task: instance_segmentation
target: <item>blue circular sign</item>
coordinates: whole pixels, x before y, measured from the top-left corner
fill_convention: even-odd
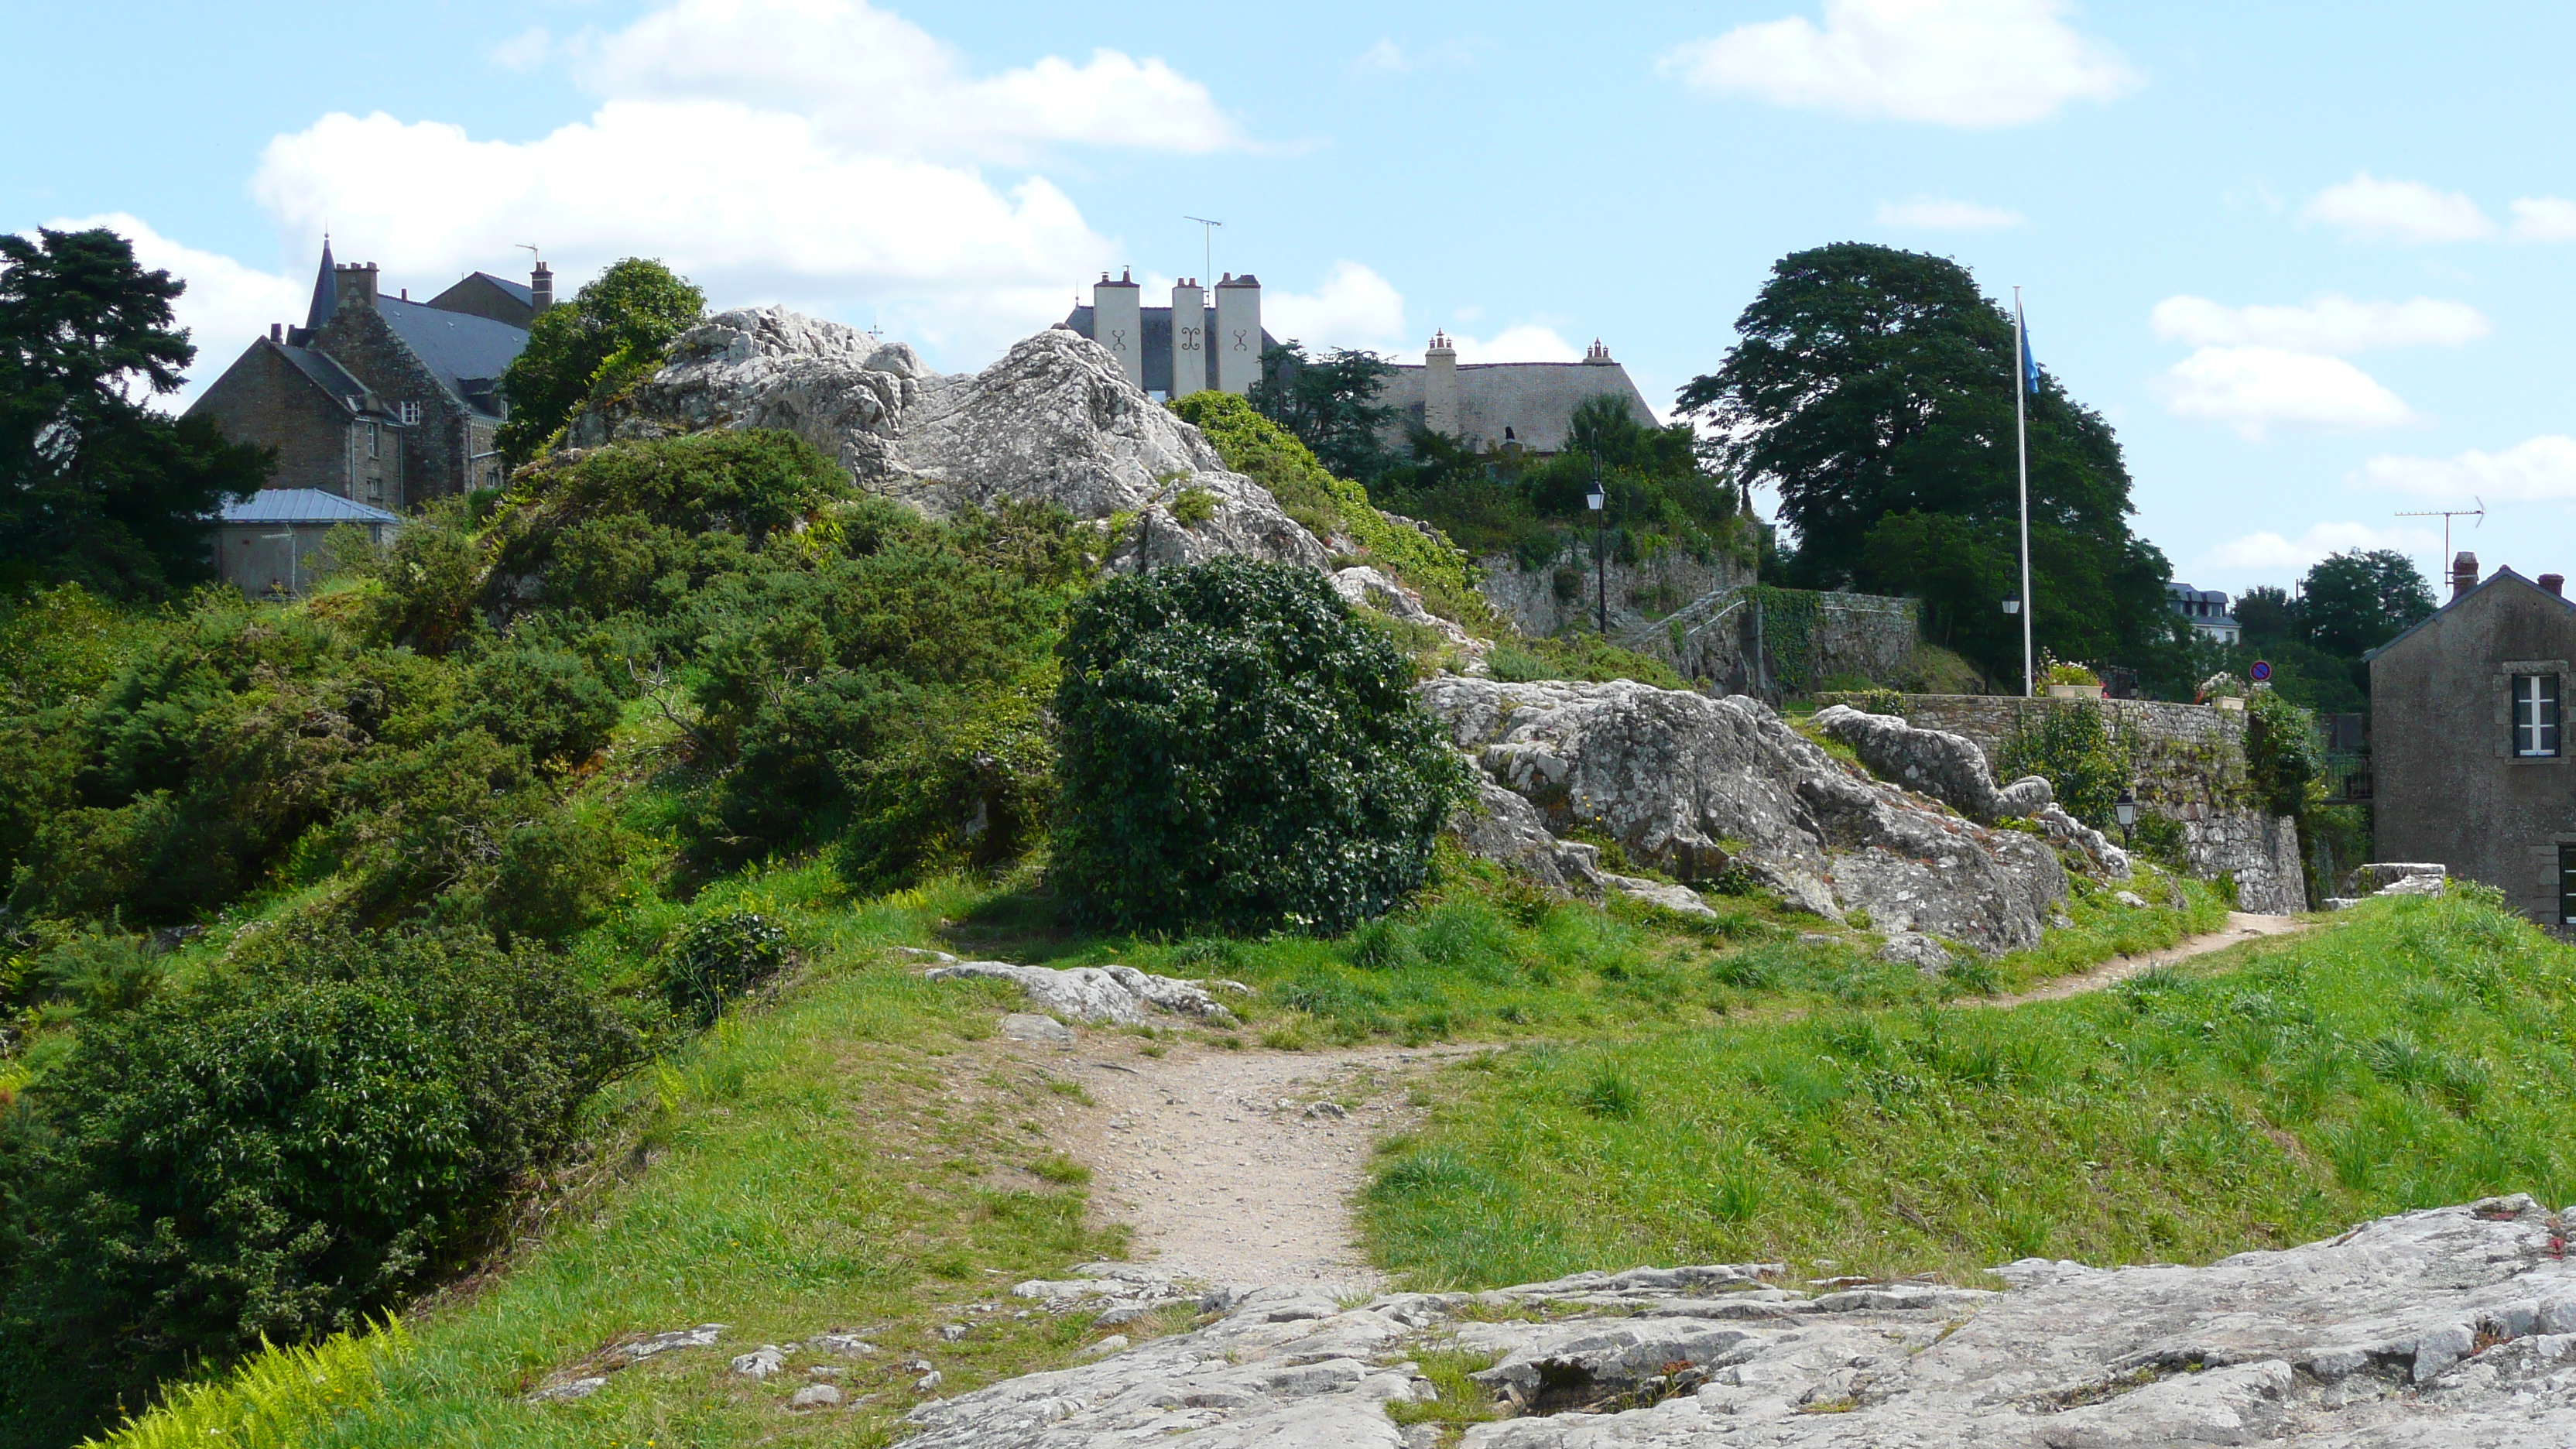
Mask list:
[[[2272,674],[2272,667],[2267,661],[2257,660],[2251,665],[2249,672],[2250,678],[2255,682],[2265,682],[2269,680]]]

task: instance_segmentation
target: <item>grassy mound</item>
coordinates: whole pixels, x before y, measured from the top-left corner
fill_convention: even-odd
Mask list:
[[[1860,1273],[1975,1270],[2029,1254],[2107,1262],[2198,1259],[2315,1239],[2368,1216],[2515,1190],[2563,1202],[2576,1187],[2564,1143],[2576,1120],[2569,1032],[2576,1027],[2576,953],[2472,892],[2370,904],[2330,929],[2251,946],[2139,977],[2111,991],[2006,1011],[1922,1008],[1841,1012],[1615,1044],[1532,1048],[1494,1055],[1454,1074],[1429,1130],[1388,1152],[1367,1195],[1366,1223],[1378,1260],[1423,1284],[1486,1286],[1630,1264],[1780,1259]]]

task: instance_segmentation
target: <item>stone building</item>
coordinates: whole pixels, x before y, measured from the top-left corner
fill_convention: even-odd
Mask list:
[[[2562,728],[2562,706],[2576,656],[2576,608],[2564,596],[2564,576],[2544,573],[2536,581],[2504,568],[2479,581],[2476,556],[2463,551],[2452,564],[2452,598],[2443,608],[2370,654],[2374,789],[2374,856],[2383,861],[2442,862],[2452,874],[2502,888],[2512,907],[2546,924],[2576,921],[2576,773]]]
[[[1586,402],[1605,396],[1618,400],[1641,425],[1657,426],[1656,417],[1625,370],[1597,338],[1581,362],[1459,363],[1453,342],[1443,332],[1433,335],[1420,365],[1399,364],[1381,386],[1378,402],[1394,409],[1383,439],[1389,447],[1402,448],[1415,428],[1446,435],[1474,450],[1514,448],[1547,455],[1563,449],[1573,413]]]
[[[2224,591],[2198,590],[2186,583],[2174,582],[2167,585],[2169,609],[2189,622],[2196,633],[2223,645],[2233,645],[2241,641],[2242,625],[2230,614],[2230,598]]]
[[[429,498],[500,484],[503,472],[494,437],[508,410],[497,392],[500,377],[528,340],[527,324],[551,302],[551,273],[539,262],[527,288],[478,271],[426,303],[381,295],[376,264],[337,265],[326,241],[304,326],[271,325],[194,403],[189,412],[211,416],[229,438],[272,446],[280,453],[276,487],[317,490],[397,513]]]
[[[223,508],[208,540],[212,559],[222,580],[253,596],[301,593],[319,569],[321,546],[333,530],[347,525],[361,530],[371,544],[381,548],[403,524],[399,515],[326,490],[298,487],[270,487]]]
[[[1195,277],[1175,282],[1168,306],[1143,306],[1143,289],[1125,272],[1113,282],[1104,271],[1089,306],[1077,305],[1061,325],[1101,344],[1112,354],[1131,383],[1166,400],[1205,389],[1245,394],[1260,376],[1262,351],[1278,344],[1262,327],[1260,284],[1255,276],[1226,274],[1214,290],[1214,305]]]

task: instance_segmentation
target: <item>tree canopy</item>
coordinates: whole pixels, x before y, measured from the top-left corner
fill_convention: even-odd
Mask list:
[[[1334,476],[1367,482],[1392,460],[1378,436],[1394,410],[1375,402],[1384,379],[1396,370],[1385,359],[1365,350],[1341,348],[1310,358],[1295,340],[1264,349],[1261,380],[1250,389],[1249,400],[1258,411],[1296,436]]]
[[[2019,664],[2019,623],[1999,606],[2018,591],[2013,324],[1956,261],[1874,245],[1841,243],[1788,255],[1736,323],[1742,339],[1715,372],[1695,378],[1679,393],[1681,409],[1712,424],[1718,456],[1740,480],[1772,483],[1781,493],[1780,516],[1798,535],[1785,580],[1814,587],[1850,586],[1923,598],[1928,632],[2002,673]],[[2129,532],[2130,481],[2112,428],[2044,372],[2028,406],[2031,542],[2037,642],[2060,657],[2130,664],[2179,675],[2181,643],[2164,591],[2171,571],[2158,550]]]
[[[2337,655],[2357,656],[2380,645],[2436,610],[2435,598],[2422,575],[2404,554],[2384,549],[2336,554],[2314,565],[2305,578],[2296,614],[2301,634],[2313,646]]]
[[[530,460],[585,402],[606,396],[660,363],[671,340],[698,321],[704,310],[704,293],[657,260],[628,258],[615,263],[566,302],[537,315],[528,343],[504,374],[501,386],[511,414],[499,431],[498,445],[512,466]]]
[[[75,581],[111,596],[154,596],[210,576],[205,521],[226,501],[256,492],[274,470],[274,454],[253,445],[228,443],[207,418],[173,419],[147,404],[178,389],[196,352],[184,330],[174,328],[171,304],[186,288],[166,271],[141,269],[126,238],[103,229],[0,236],[0,584]]]

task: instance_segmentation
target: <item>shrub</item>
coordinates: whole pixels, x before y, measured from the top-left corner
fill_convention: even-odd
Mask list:
[[[2255,690],[2248,703],[2247,755],[2249,784],[2273,814],[2298,815],[2306,811],[2308,785],[2323,773],[2323,761],[2311,714],[2270,689]]]
[[[732,912],[695,923],[663,953],[659,968],[662,993],[673,1014],[702,1026],[715,1021],[726,1001],[773,977],[788,961],[785,931],[756,912]]]
[[[486,654],[472,667],[460,723],[480,727],[497,740],[526,747],[532,759],[541,764],[574,764],[588,758],[605,744],[621,713],[621,701],[592,660],[545,639],[515,640]]]
[[[512,498],[492,525],[495,579],[550,574],[558,544],[586,522],[624,517],[613,538],[587,535],[575,553],[585,580],[575,591],[614,582],[610,592],[632,594],[639,567],[630,556],[651,558],[686,535],[728,532],[756,551],[771,534],[813,516],[851,491],[847,476],[837,464],[800,438],[782,431],[723,429],[658,440],[615,444],[547,459],[519,471],[512,483]]]
[[[1384,634],[1357,620],[1317,573],[1229,558],[1104,584],[1075,610],[1065,641],[1055,712],[1062,730],[1053,876],[1078,919],[1116,927],[1177,933],[1202,924],[1241,931],[1293,926],[1336,932],[1385,911],[1427,878],[1434,836],[1465,788],[1465,770],[1410,693],[1411,667]]]
[[[636,1039],[578,991],[548,957],[500,952],[478,934],[279,941],[262,961],[188,993],[166,991],[130,1013],[85,1027],[76,1050],[25,1093],[10,1125],[9,1279],[0,1321],[0,1412],[27,1438],[63,1440],[95,1426],[115,1403],[142,1404],[156,1384],[198,1365],[352,1329],[475,1249],[512,1182],[567,1142],[582,1100],[635,1057]]]
[[[2127,786],[2135,768],[2129,751],[2109,736],[2100,705],[2075,700],[2038,708],[2037,726],[2025,722],[1998,752],[1995,767],[1999,776],[2006,779],[2035,774],[2050,780],[2058,804],[2096,830],[2114,826],[2114,807],[2120,791]]]

